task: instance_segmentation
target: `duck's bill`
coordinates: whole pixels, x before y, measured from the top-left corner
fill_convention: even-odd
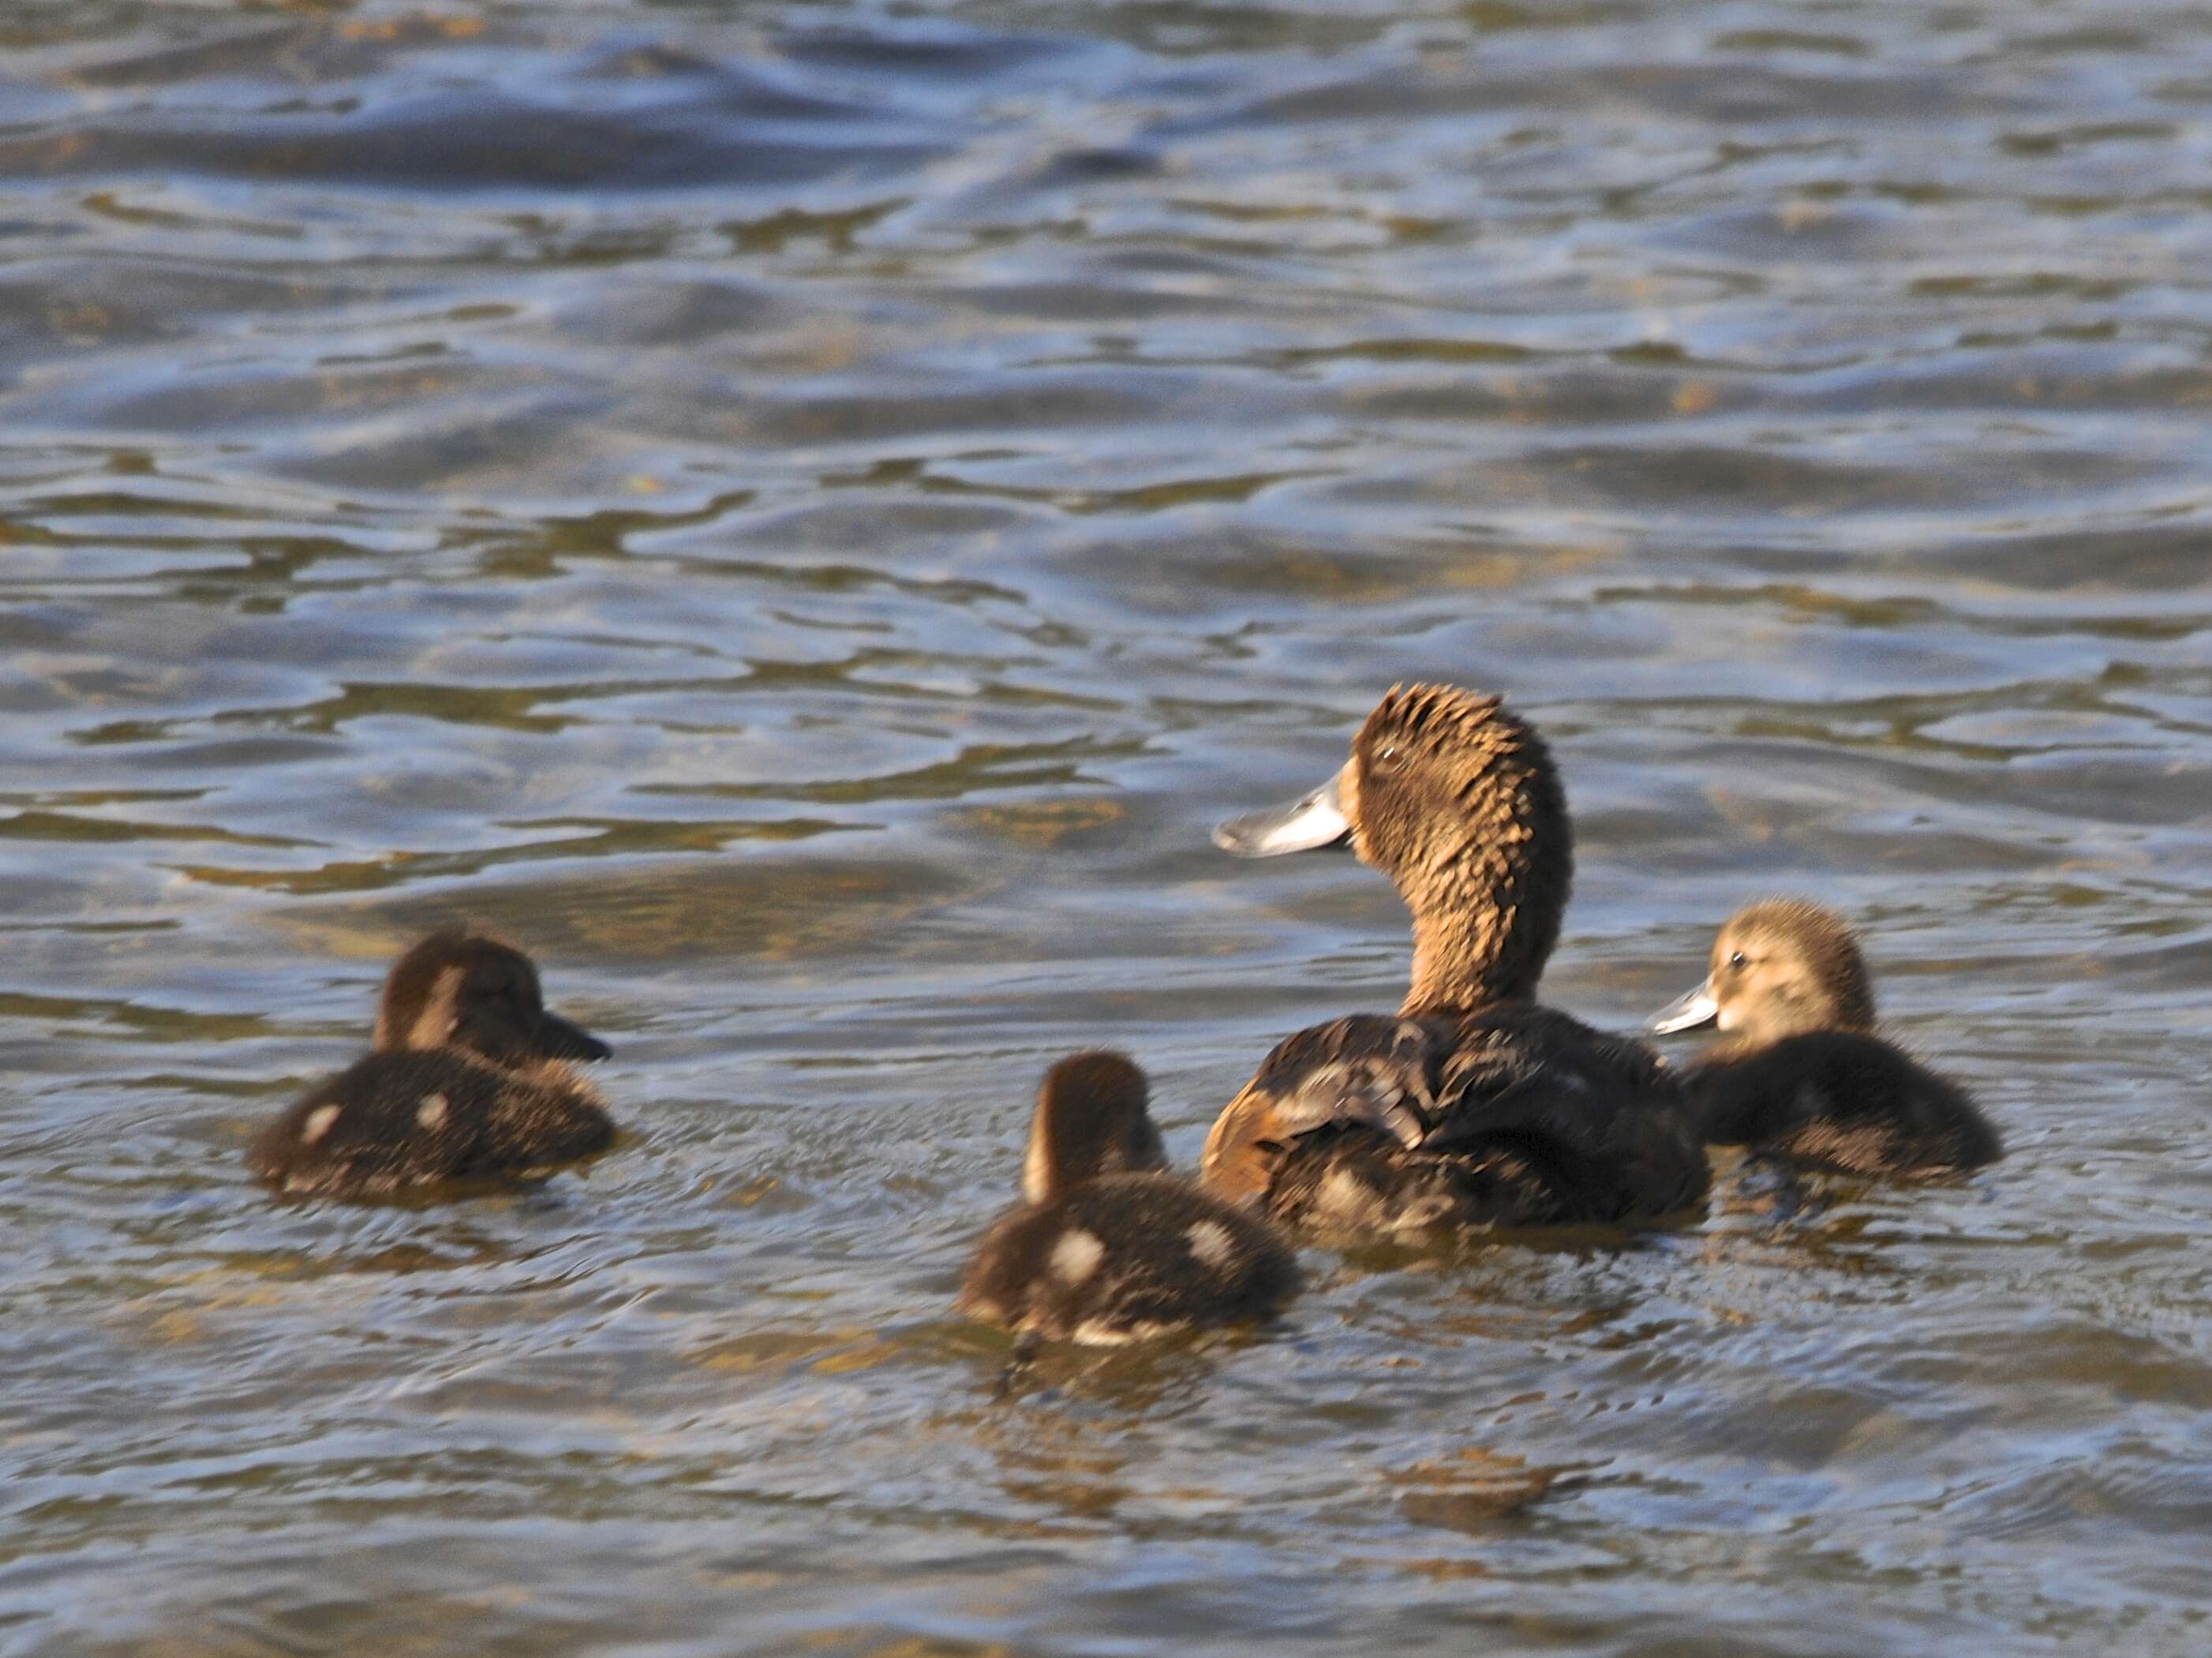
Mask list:
[[[1222,823],[1212,832],[1213,841],[1224,850],[1240,857],[1256,858],[1348,844],[1352,829],[1343,809],[1341,786],[1344,773],[1340,770],[1320,787],[1285,805],[1243,814]]]
[[[571,1023],[549,1011],[538,1015],[534,1045],[543,1057],[560,1060],[592,1061],[605,1060],[611,1056],[612,1049],[605,1042]]]
[[[1710,979],[1659,1012],[1650,1023],[1649,1029],[1655,1034],[1667,1034],[1694,1029],[1713,1023],[1718,1017],[1719,1007]]]

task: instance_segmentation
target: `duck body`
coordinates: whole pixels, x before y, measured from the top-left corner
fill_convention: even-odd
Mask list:
[[[1384,1233],[1632,1222],[1668,1215],[1694,1205],[1707,1190],[1707,1161],[1689,1127],[1689,1101],[1680,1084],[1642,1044],[1606,1035],[1563,1013],[1530,1003],[1503,1003],[1456,1016],[1353,1016],[1299,1032],[1278,1047],[1218,1121],[1206,1151],[1209,1185],[1258,1199],[1269,1215],[1287,1224],[1340,1231]]]
[[[1700,1060],[1686,1075],[1706,1144],[1747,1147],[1756,1153],[1809,1168],[1905,1178],[1938,1176],[1995,1162],[2003,1154],[2001,1139],[1965,1090],[1936,1074],[1885,1040],[1861,1032],[1834,1030],[1797,1035],[1739,1057],[1720,1056]]]
[[[604,1151],[614,1137],[614,1124],[592,1086],[560,1060],[514,1069],[489,1064],[459,1049],[371,1054],[312,1089],[264,1131],[250,1155],[255,1174],[288,1193],[381,1196],[443,1184],[526,1177]]]
[[[957,1310],[1028,1338],[1113,1345],[1178,1332],[1255,1322],[1274,1316],[1300,1287],[1295,1254],[1263,1218],[1225,1203],[1168,1171],[1148,1111],[1143,1072],[1119,1054],[1091,1053],[1073,1056],[1052,1068],[1041,1089],[1024,1172],[1025,1201],[997,1219],[981,1238],[964,1273]]]
[[[1025,1335],[1112,1345],[1188,1329],[1232,1325],[1270,1317],[1295,1294],[1300,1277],[1292,1252],[1263,1224],[1168,1173],[1110,1175],[1087,1181],[1045,1203],[1024,1205],[1000,1218],[983,1237],[963,1279],[959,1306],[967,1314]]]
[[[1342,845],[1389,877],[1414,917],[1413,982],[1397,1016],[1358,1015],[1303,1030],[1279,1045],[1212,1126],[1201,1171],[1207,1189],[1287,1223],[1365,1233],[1661,1220],[1698,1204],[1711,1175],[1680,1083],[1643,1043],[1603,1034],[1535,1000],[1537,982],[1555,943],[1572,877],[1571,830],[1558,774],[1541,737],[1498,701],[1448,687],[1413,686],[1388,693],[1354,738],[1351,759],[1328,784],[1285,807],[1233,818],[1215,832],[1218,844],[1246,857]]]
[[[1835,913],[1800,899],[1753,903],[1732,916],[1716,938],[1707,980],[1653,1021],[1654,1030],[1669,1032],[1716,1023],[1724,1035],[1686,1072],[1703,1141],[1744,1147],[1753,1155],[1813,1169],[1906,1179],[1939,1178],[1979,1167],[2002,1157],[2002,1139],[1967,1093],[1875,1033],[1872,983],[1855,934]]]
[[[261,1132],[248,1157],[257,1175],[288,1193],[380,1198],[452,1183],[531,1178],[606,1148],[616,1130],[599,1094],[567,1061],[608,1057],[606,1045],[544,1008],[535,965],[519,949],[481,934],[454,928],[432,934],[404,953],[386,976],[371,1053],[315,1085]]]

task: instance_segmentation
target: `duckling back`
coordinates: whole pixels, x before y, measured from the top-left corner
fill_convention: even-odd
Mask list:
[[[1049,1070],[1040,1089],[1024,1163],[1024,1202],[996,1222],[981,1240],[965,1274],[958,1306],[967,1315],[1028,1335],[1102,1344],[1134,1340],[1170,1331],[1261,1320],[1273,1315],[1297,1291],[1296,1258],[1263,1219],[1240,1212],[1168,1173],[1158,1135],[1148,1114],[1148,1086],[1141,1069],[1119,1053],[1095,1052],[1070,1056]]]
[[[1298,1289],[1299,1275],[1294,1255],[1263,1221],[1212,1199],[1188,1182],[1164,1173],[1111,1175],[1083,1183],[1047,1203],[1024,1205],[1001,1218],[984,1236],[965,1274],[958,1305],[964,1314],[1023,1333],[1096,1345],[1128,1342],[1174,1331],[1262,1321],[1277,1314]]]
[[[1910,1179],[1936,1177],[1987,1164],[2002,1157],[2002,1139],[1966,1093],[1879,1037],[1852,1031],[1825,1031],[1793,1036],[1753,1053],[1700,1063],[1688,1075],[1707,1144],[1747,1146],[1757,1153],[1813,1168]]]
[[[264,1131],[250,1154],[255,1174],[286,1192],[370,1197],[447,1182],[519,1177],[603,1151],[613,1139],[613,1123],[590,1085],[557,1061],[516,1071],[495,1067],[453,1048],[428,1051],[372,1053],[311,1090]]]

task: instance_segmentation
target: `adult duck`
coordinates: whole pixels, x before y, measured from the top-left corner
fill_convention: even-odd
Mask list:
[[[1680,1084],[1642,1043],[1604,1035],[1535,1000],[1540,975],[1557,939],[1571,879],[1571,836],[1562,787],[1547,748],[1535,730],[1494,697],[1438,685],[1393,688],[1356,734],[1349,761],[1326,785],[1286,806],[1231,819],[1214,832],[1218,845],[1248,858],[1343,845],[1390,878],[1413,916],[1413,984],[1397,1015],[1358,1014],[1298,1032],[1278,1046],[1212,1128],[1201,1167],[1207,1188],[1291,1224],[1354,1233],[1650,1221],[1680,1212],[1703,1199],[1710,1177]]]
[[[1906,1179],[1942,1178],[1993,1162],[2002,1155],[2002,1139],[1968,1094],[1876,1034],[1871,977],[1852,929],[1833,911],[1799,899],[1752,903],[1728,920],[1715,939],[1706,981],[1655,1018],[1651,1029],[1662,1034],[1716,1024],[1722,1034],[1686,1072],[1702,1137],[1707,1144],[1745,1146],[1753,1155],[1809,1168]]]

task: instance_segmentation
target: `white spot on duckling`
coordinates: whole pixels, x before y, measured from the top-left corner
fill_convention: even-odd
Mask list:
[[[1149,1321],[1123,1325],[1103,1319],[1091,1319],[1080,1322],[1069,1332],[1072,1339],[1080,1345],[1094,1346],[1118,1346],[1149,1339],[1174,1331],[1177,1327],[1172,1324]]]
[[[1333,1169],[1322,1183],[1319,1194],[1322,1209],[1347,1222],[1360,1222],[1377,1208],[1379,1194],[1375,1188],[1347,1169]]]
[[[418,1125],[425,1130],[434,1130],[443,1126],[448,1116],[448,1101],[442,1092],[434,1092],[423,1096],[418,1106],[416,1119]]]
[[[313,1145],[324,1137],[336,1122],[341,1112],[340,1105],[333,1103],[318,1108],[307,1115],[302,1126],[300,1137],[301,1145]]]
[[[1067,1232],[1055,1242],[1050,1256],[1050,1267],[1054,1275],[1068,1284],[1080,1283],[1096,1271],[1105,1252],[1103,1242],[1091,1232],[1078,1230]]]
[[[1228,1230],[1218,1222],[1202,1220],[1188,1229],[1186,1236],[1193,1257],[1206,1266],[1218,1270],[1226,1266],[1232,1253],[1233,1243]]]

